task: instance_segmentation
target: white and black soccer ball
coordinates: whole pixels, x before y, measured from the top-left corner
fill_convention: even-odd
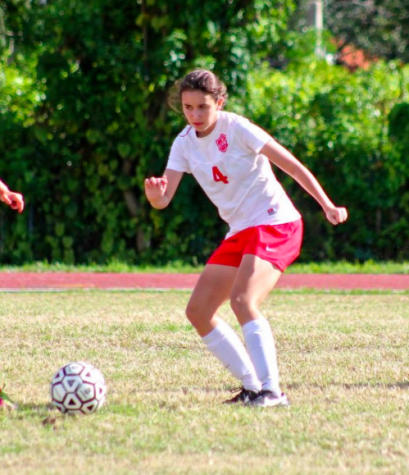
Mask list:
[[[71,362],[59,369],[52,379],[50,389],[51,401],[58,410],[64,414],[74,415],[81,414],[89,414],[95,412],[104,404],[106,396],[106,386],[104,378],[101,372],[95,367],[87,362]]]

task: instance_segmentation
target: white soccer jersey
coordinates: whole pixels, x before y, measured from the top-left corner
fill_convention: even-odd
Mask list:
[[[187,126],[175,140],[170,152],[167,168],[181,172],[191,173],[217,208],[222,219],[229,224],[230,230],[226,237],[229,237],[246,228],[265,224],[283,224],[297,220],[301,217],[275,176],[268,158],[259,152],[266,143],[274,139],[266,132],[245,118],[234,113],[219,111],[215,129],[208,136],[199,138],[193,127]]]

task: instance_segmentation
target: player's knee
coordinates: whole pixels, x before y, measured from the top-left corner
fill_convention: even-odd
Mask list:
[[[248,314],[250,313],[253,306],[250,299],[244,294],[233,294],[231,297],[230,301],[230,305],[233,311],[237,317],[243,316]]]
[[[209,323],[212,319],[214,317],[213,313],[202,304],[200,302],[190,301],[187,306],[185,312],[187,318],[194,328],[201,334],[205,335],[210,331],[212,327],[209,327]]]
[[[198,322],[200,321],[200,310],[198,305],[193,302],[189,302],[187,306],[185,311],[185,315],[192,325],[196,327]]]

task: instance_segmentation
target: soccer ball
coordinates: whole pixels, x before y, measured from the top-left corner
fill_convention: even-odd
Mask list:
[[[81,414],[89,414],[95,412],[104,404],[106,395],[106,387],[103,375],[99,370],[89,363],[83,362],[72,362],[59,369],[52,379],[50,389],[51,401],[58,410],[64,414],[74,415]]]

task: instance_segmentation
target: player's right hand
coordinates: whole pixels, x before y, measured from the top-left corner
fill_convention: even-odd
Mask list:
[[[161,200],[165,194],[167,188],[168,182],[166,175],[162,177],[153,177],[145,179],[145,193],[149,201],[153,203]]]

